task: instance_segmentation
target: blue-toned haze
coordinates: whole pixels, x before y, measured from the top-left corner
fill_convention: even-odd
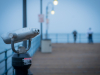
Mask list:
[[[99,33],[100,31],[100,0],[59,0],[59,2],[57,6],[54,6],[55,14],[53,15],[49,14],[50,23],[49,24],[49,33],[70,33],[75,29],[80,33],[85,33],[89,27],[91,27],[95,33]],[[13,30],[18,29],[22,27],[22,0],[0,0],[0,31],[2,33]],[[40,28],[40,23],[38,21],[38,15],[40,12],[40,0],[27,0],[27,26],[30,27]],[[43,12],[44,16],[46,12],[46,7],[47,3],[51,1],[51,2],[54,0],[43,0]],[[45,29],[46,25],[44,21],[43,26],[43,31],[45,34]],[[51,10],[51,6],[50,5],[49,11]]]
[[[79,34],[80,33],[86,33],[89,27],[91,27],[94,33],[100,33],[100,0],[58,0],[59,2],[57,6],[54,6],[55,14],[53,15],[49,14],[50,23],[49,24],[49,28],[48,32],[51,33],[72,33],[73,30],[77,30]],[[22,10],[22,0],[0,0],[0,35],[6,32],[14,30],[21,28],[22,28],[23,23]],[[27,26],[30,27],[39,28],[40,30],[40,23],[38,21],[38,14],[40,14],[40,0],[27,0]],[[48,2],[52,2],[54,0],[43,0],[43,13],[45,16],[46,12],[46,7]],[[44,21],[43,26],[43,33],[45,33],[46,29],[46,24]],[[49,11],[51,11],[51,6],[49,6]],[[0,39],[1,41],[1,37]]]

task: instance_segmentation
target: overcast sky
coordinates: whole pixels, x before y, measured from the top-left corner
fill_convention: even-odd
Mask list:
[[[54,6],[55,14],[53,15],[49,14],[49,21],[50,19],[49,26],[49,33],[72,33],[73,30],[77,30],[79,34],[80,33],[86,33],[89,27],[91,27],[94,33],[100,33],[100,0],[58,0],[59,2],[57,6]],[[0,33],[3,33],[14,30],[21,28],[22,28],[23,23],[22,12],[22,0],[0,0]],[[40,28],[40,23],[38,21],[38,14],[40,14],[40,0],[27,0],[27,27],[32,27],[41,29]],[[48,2],[53,2],[53,0],[43,0],[43,13],[45,17],[46,11],[46,7]],[[45,33],[46,29],[46,24],[44,21],[43,26],[43,33]],[[49,12],[50,12],[52,8],[50,4],[49,8]],[[45,21],[45,18],[44,19]]]

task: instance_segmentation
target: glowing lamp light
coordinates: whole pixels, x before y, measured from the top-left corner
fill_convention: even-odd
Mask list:
[[[57,5],[59,3],[57,2],[59,1],[55,0],[53,2],[54,5]]]
[[[52,9],[51,14],[54,14],[56,12],[53,10]]]

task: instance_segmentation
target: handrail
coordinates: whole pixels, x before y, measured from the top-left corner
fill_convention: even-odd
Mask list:
[[[71,33],[51,33],[48,35],[48,39],[51,39],[52,43],[74,43],[73,34]],[[78,33],[77,36],[76,43],[88,43],[88,40],[87,33]],[[96,43],[100,43],[100,38],[99,40],[100,36],[100,33],[93,33],[93,42]],[[43,39],[45,39],[45,33],[43,36]]]
[[[0,63],[12,56],[12,54],[10,55],[6,58],[4,58],[4,59],[0,61]]]
[[[0,61],[1,64],[4,60],[5,62],[5,70],[3,74],[1,75],[7,75],[7,72],[13,67],[11,66],[8,70],[7,67],[7,59],[11,57],[13,54],[13,53],[7,57],[7,51],[11,50],[11,48],[8,49],[7,49],[4,51],[0,52],[0,54],[5,53],[5,58]],[[17,46],[22,45],[20,44],[14,47],[19,47]],[[14,71],[13,70],[13,72],[14,72]]]
[[[1,54],[5,53],[5,58],[0,61],[1,64],[4,60],[5,62],[5,66],[1,67],[0,69],[3,69],[1,68],[5,67],[5,71],[1,74],[0,75],[8,75],[8,71],[12,68],[13,68],[12,66],[8,68],[7,67],[7,59],[11,57],[12,56],[14,52],[12,52],[12,54],[8,56],[7,57],[7,52],[12,49],[11,48],[7,49],[1,52],[0,53]],[[30,55],[31,52],[31,56],[36,52],[37,48],[39,48],[40,44],[40,35],[39,35],[37,36],[34,38],[33,37],[32,43],[34,43],[36,44],[33,44],[34,48],[35,47],[34,50],[32,49],[33,47],[28,51]],[[19,45],[23,45],[21,44],[19,44],[14,47],[18,47]],[[13,75],[14,75],[14,69],[13,70],[12,74],[13,72]],[[32,51],[34,52],[32,54],[31,50]],[[36,46],[34,46],[34,45],[38,45]],[[31,46],[32,46],[32,45],[31,45]]]

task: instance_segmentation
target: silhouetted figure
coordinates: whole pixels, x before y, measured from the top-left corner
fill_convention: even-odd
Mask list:
[[[76,43],[77,33],[77,31],[73,31],[74,43]]]
[[[88,35],[88,43],[93,43],[93,41],[92,37],[93,33],[91,29],[90,27],[87,33]]]

